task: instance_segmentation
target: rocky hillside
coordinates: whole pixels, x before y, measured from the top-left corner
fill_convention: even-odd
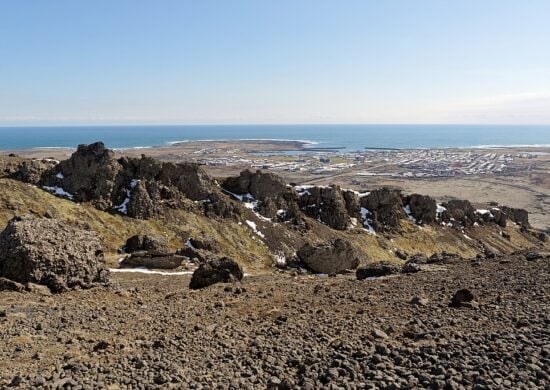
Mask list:
[[[217,243],[217,252],[235,259],[248,269],[263,269],[277,263],[305,263],[298,256],[306,243],[323,247],[340,238],[356,252],[360,263],[377,260],[403,260],[417,253],[431,254],[446,252],[472,257],[489,252],[510,253],[520,249],[546,245],[546,235],[530,228],[527,213],[523,210],[493,204],[479,210],[466,200],[455,200],[442,204],[429,197],[416,194],[405,196],[398,191],[383,189],[362,193],[333,186],[293,186],[272,173],[243,171],[239,176],[225,178],[218,183],[198,165],[162,162],[146,156],[139,158],[118,158],[101,143],[80,146],[70,159],[59,162],[48,160],[26,160],[15,157],[2,158],[4,178],[0,179],[0,225],[4,226],[11,217],[27,214],[54,217],[58,219],[86,224],[100,235],[106,244],[107,252],[114,253],[133,234],[151,234],[165,236],[174,250],[184,247],[190,237],[209,236]]]

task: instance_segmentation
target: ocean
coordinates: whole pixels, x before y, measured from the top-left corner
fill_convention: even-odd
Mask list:
[[[550,125],[378,125],[181,125],[165,126],[146,125],[142,126],[74,126],[52,127],[0,127],[0,150],[12,150],[45,147],[75,147],[79,144],[102,141],[110,148],[137,148],[161,146],[180,141],[209,140],[240,140],[259,139],[300,140],[309,142],[312,147],[321,148],[333,148],[340,151],[354,151],[372,148],[455,148],[501,146],[550,146]]]

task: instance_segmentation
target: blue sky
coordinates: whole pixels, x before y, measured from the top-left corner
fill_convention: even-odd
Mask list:
[[[0,124],[225,123],[550,123],[550,0],[400,0],[356,1],[256,0],[252,1],[118,0],[0,0]]]

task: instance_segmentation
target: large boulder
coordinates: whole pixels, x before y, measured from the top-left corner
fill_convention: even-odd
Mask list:
[[[283,178],[275,174],[258,170],[254,173],[248,170],[243,170],[238,177],[229,177],[222,183],[222,187],[228,191],[239,195],[248,194],[252,195],[255,199],[263,201],[268,198],[277,198],[289,190]]]
[[[426,224],[431,224],[436,221],[437,211],[437,205],[435,200],[431,197],[418,194],[413,194],[406,197],[405,202],[408,206],[410,211],[410,215],[419,223]]]
[[[160,269],[174,269],[180,267],[186,259],[182,256],[172,254],[160,255],[156,255],[143,251],[141,252],[134,252],[131,256],[127,257],[120,263],[121,267],[140,267]]]
[[[479,216],[476,212],[476,210],[469,201],[465,200],[460,200],[454,199],[442,204],[446,210],[442,213],[442,218],[444,222],[448,222],[453,221],[461,222],[465,227],[471,226],[479,220]]]
[[[131,253],[141,251],[145,251],[150,254],[165,255],[169,253],[168,242],[166,238],[161,236],[147,235],[136,235],[129,238],[126,242],[124,249],[127,253]]]
[[[227,257],[218,258],[212,259],[200,264],[199,268],[193,273],[189,286],[190,289],[200,289],[216,283],[225,283],[239,281],[243,279],[244,275],[243,271],[239,264],[233,260]]]
[[[372,217],[372,224],[377,231],[389,230],[394,229],[399,227],[399,220],[404,217],[403,203],[400,191],[387,188],[382,188],[370,192],[368,195],[361,198],[361,207],[366,208]]]
[[[93,232],[59,220],[28,217],[18,217],[11,220],[4,231],[0,235],[0,277],[4,277],[20,283],[33,283],[45,285],[55,292],[60,292],[77,287],[87,288],[99,283],[103,284],[108,282],[108,270],[104,269],[103,256],[103,248],[100,238]]]
[[[307,268],[316,273],[327,274],[334,274],[341,273],[345,271],[357,268],[360,262],[360,257],[357,251],[349,241],[342,239],[336,239],[328,244],[315,246],[308,243],[301,247],[297,252],[297,257]]]
[[[297,200],[300,208],[304,214],[325,224],[334,229],[341,230],[347,229],[351,222],[346,205],[346,202],[341,189],[337,186],[332,186],[312,187],[301,193]]]
[[[356,272],[356,276],[358,280],[363,280],[370,277],[380,277],[399,273],[401,270],[401,268],[395,264],[384,262],[375,263],[369,264],[363,267],[358,268]]]
[[[116,159],[114,152],[106,148],[102,142],[97,142],[89,145],[79,145],[76,151],[69,159],[62,161],[53,169],[49,172],[45,174],[42,180],[42,184],[48,186],[58,186],[73,196],[75,201],[84,202],[92,202],[98,209],[105,210],[112,207],[112,200],[113,192],[118,188],[117,178],[120,173],[122,168]]]
[[[23,160],[16,170],[9,175],[10,178],[21,181],[29,183],[37,186],[40,182],[43,174],[57,165],[57,161],[50,159],[43,159],[41,160],[35,159],[31,160]]]
[[[529,221],[528,213],[525,209],[517,208],[513,208],[505,206],[504,206],[499,209],[502,211],[503,215],[504,214],[512,221],[521,225],[526,226],[530,226]]]

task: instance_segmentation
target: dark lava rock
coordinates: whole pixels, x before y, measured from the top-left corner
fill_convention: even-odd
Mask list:
[[[435,200],[432,197],[416,194],[405,197],[405,203],[409,206],[412,217],[419,223],[427,224],[431,224],[436,221],[437,211],[437,205]]]
[[[222,183],[222,187],[228,191],[239,195],[248,194],[252,195],[255,199],[263,201],[268,198],[276,198],[288,191],[287,186],[283,178],[275,174],[258,170],[254,174],[249,169],[242,171],[238,177],[229,177]]]
[[[223,257],[221,258],[212,259],[201,264],[197,270],[193,274],[189,286],[190,289],[198,289],[206,287],[216,283],[224,282],[223,283],[238,281],[242,280],[244,275],[243,271],[239,264],[233,260],[227,257]]]
[[[69,193],[73,194],[75,201],[83,202],[90,201],[98,208],[104,210],[112,207],[111,198],[117,186],[117,176],[122,170],[122,168],[116,159],[113,151],[106,148],[103,143],[99,142],[88,145],[79,145],[76,152],[68,159],[61,162],[48,174],[45,175],[42,181],[42,185],[59,186]]]
[[[25,291],[25,286],[22,284],[6,278],[0,277],[0,291],[13,291],[20,292]]]
[[[528,226],[526,227],[530,226],[529,223],[528,213],[525,209],[517,208],[513,208],[505,206],[504,206],[499,209],[510,219],[510,220],[521,225]]]
[[[215,182],[198,164],[162,162],[151,157],[131,158],[125,157],[117,159],[113,151],[106,148],[103,143],[98,142],[88,145],[80,145],[72,156],[42,174],[41,185],[58,187],[73,195],[74,200],[80,202],[90,202],[100,210],[113,209],[132,217],[143,219],[155,218],[160,214],[162,206],[173,207],[185,197],[195,201],[206,199],[216,188]]]
[[[404,217],[403,205],[400,191],[387,188],[381,188],[373,191],[368,195],[361,198],[361,206],[367,209],[372,215],[374,229],[378,231],[381,230],[394,229],[399,226],[399,220]]]
[[[150,254],[157,255],[165,255],[169,253],[168,242],[166,238],[161,236],[145,235],[136,235],[131,237],[127,240],[124,248],[127,253],[131,253],[139,251],[145,251]]]
[[[300,260],[307,268],[316,273],[329,274],[337,274],[348,270],[357,268],[360,262],[359,254],[349,241],[342,239],[337,239],[325,245],[314,246],[308,243],[303,246],[297,251],[297,255]]]
[[[534,261],[542,258],[543,257],[539,252],[535,251],[528,251],[525,255],[525,259],[528,261]]]
[[[465,303],[468,303],[473,301],[474,300],[474,296],[472,292],[470,290],[466,289],[463,289],[456,291],[452,298],[449,306],[454,307],[459,307]]]
[[[341,230],[346,230],[351,221],[348,212],[345,200],[341,189],[337,186],[314,187],[308,188],[307,191],[302,192],[298,198],[298,203],[300,208],[304,214],[325,224],[334,229]]]
[[[370,277],[380,277],[398,273],[401,271],[400,267],[391,263],[381,262],[379,263],[375,263],[369,264],[363,267],[358,268],[356,272],[356,276],[358,280],[363,280]]]
[[[231,200],[219,193],[215,192],[208,196],[208,199],[204,203],[204,214],[209,217],[220,217],[226,219],[238,219],[241,214],[241,212],[238,206],[235,202]]]
[[[193,248],[198,249],[205,250],[213,252],[217,252],[219,249],[218,243],[214,239],[214,238],[209,235],[203,235],[199,237],[190,237],[188,242]]]
[[[18,166],[17,170],[10,175],[10,179],[11,178],[36,185],[40,183],[42,175],[47,171],[55,166],[57,163],[56,161],[47,159],[42,160],[28,160],[24,161]]]
[[[144,252],[134,252],[131,256],[124,259],[120,264],[123,267],[141,267],[163,269],[174,269],[180,267],[185,259],[183,256],[176,255],[158,256],[152,256]],[[137,255],[142,254],[142,253],[146,255],[142,256]]]
[[[55,219],[41,219],[29,217],[19,217],[11,220],[4,231],[0,235],[0,277],[4,277],[20,283],[35,283],[48,286],[53,292],[60,292],[77,287],[90,287],[98,283],[106,283],[108,279],[108,271],[103,266],[103,248],[99,237],[94,233]]]
[[[478,216],[475,209],[469,201],[465,200],[450,200],[442,205],[447,209],[442,214],[442,219],[446,222],[453,220],[460,222],[464,224],[464,226],[471,226],[478,221]]]

